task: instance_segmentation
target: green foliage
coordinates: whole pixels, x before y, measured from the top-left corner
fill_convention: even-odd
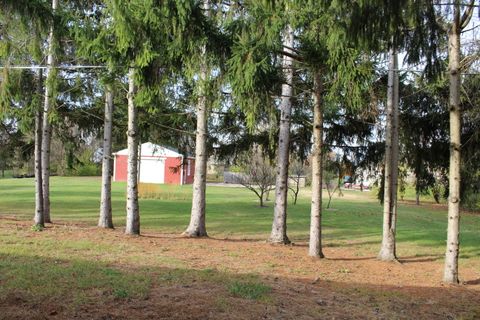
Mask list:
[[[84,164],[80,165],[74,169],[73,173],[75,173],[72,175],[83,176],[100,176],[101,174],[101,166],[97,164],[89,163],[88,164]]]
[[[38,24],[43,27],[47,27],[48,23],[52,19],[52,14],[49,1],[40,0],[2,0],[1,4],[3,13],[6,15],[17,15],[20,17],[23,24],[29,24],[33,22]]]
[[[407,182],[406,180],[408,173],[408,168],[402,165],[399,166],[398,175],[398,193],[400,197],[400,201],[401,199],[403,202],[405,195],[407,186]]]
[[[476,211],[480,211],[480,194],[471,190],[466,191],[462,196],[462,207],[469,210]]]
[[[239,173],[244,171],[244,167],[240,165],[233,165],[229,167],[229,171],[232,172]]]
[[[38,224],[34,224],[36,225],[32,225],[31,228],[32,231],[37,232],[43,231],[44,227]]]
[[[431,188],[431,190],[432,196],[433,196],[436,203],[439,204],[442,198],[444,198],[444,194],[445,195],[447,190],[446,189],[445,183],[442,183],[442,181],[438,181],[438,179]]]
[[[480,132],[478,129],[480,125],[480,95],[477,93],[480,92],[480,75],[477,74],[466,77],[462,85],[462,105],[461,107],[464,111],[462,127],[462,152],[461,175],[461,201],[466,203],[466,207],[472,210],[475,206],[475,195],[480,194],[480,150],[478,146],[480,145]],[[472,72],[478,72],[478,68],[472,68]],[[476,204],[478,211],[478,200]]]
[[[124,299],[129,297],[129,292],[124,289],[114,289],[113,292],[114,297],[117,298]]]
[[[336,1],[335,12],[348,17],[346,21],[347,37],[355,43],[358,48],[365,50],[373,50],[379,52],[385,52],[391,47],[404,50],[408,53],[406,59],[408,63],[413,64],[423,61],[426,73],[430,79],[441,72],[441,64],[438,59],[440,49],[445,40],[446,35],[435,13],[434,1],[398,0],[363,0],[352,3],[345,1]]]
[[[91,146],[87,146],[82,149],[78,150],[74,150],[72,146],[66,145],[67,153],[67,159],[65,167],[65,174],[71,176],[100,176],[102,168],[100,163],[95,163],[93,160],[94,155],[94,151]],[[63,174],[58,169],[57,168],[57,173]]]
[[[228,286],[229,291],[232,295],[246,299],[257,300],[261,299],[266,297],[268,293],[270,293],[272,289],[268,286],[261,283],[249,282],[241,282],[235,281]]]
[[[400,106],[400,137],[403,148],[403,160],[412,170],[416,179],[415,185],[418,194],[427,194],[436,182],[435,175],[440,173],[445,174],[446,170],[442,169],[448,167],[449,142],[448,131],[448,112],[444,98],[442,86],[447,85],[442,80],[434,84],[430,84],[417,77],[413,82],[404,84]]]
[[[4,68],[2,71],[2,79],[3,79],[0,83],[0,113],[2,118],[6,116],[9,109],[11,105],[11,101],[10,98],[12,94],[11,91],[11,83],[8,68]]]
[[[232,53],[228,61],[228,79],[233,97],[233,102],[239,106],[245,112],[248,128],[254,129],[258,115],[266,110],[273,108],[273,102],[272,95],[278,95],[281,77],[280,62],[275,54],[281,50],[281,33],[285,26],[289,11],[284,12],[282,5],[276,5],[272,2],[266,1],[250,1],[244,4],[248,7],[249,14],[244,16],[227,26],[230,33],[233,38]]]

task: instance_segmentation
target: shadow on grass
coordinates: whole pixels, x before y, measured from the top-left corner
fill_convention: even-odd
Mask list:
[[[458,288],[403,287],[350,283],[320,280],[312,284],[295,278],[263,278],[255,274],[237,274],[211,269],[186,269],[155,266],[138,267],[134,265],[114,265],[80,258],[60,259],[48,257],[5,254],[0,254],[0,315],[6,319],[41,319],[53,317],[64,319],[73,318],[92,319],[222,319],[297,318],[301,316],[312,318],[329,318],[341,316],[356,317],[379,318],[410,318],[423,319],[445,317],[474,318],[480,314],[480,298],[475,292]],[[478,284],[479,279],[467,284]],[[457,301],[469,301],[463,305]]]
[[[340,242],[332,242],[331,240],[327,242],[327,241],[323,240],[322,242],[326,242],[323,245],[324,248],[348,247],[356,246],[360,246],[376,244],[380,247],[381,241],[369,241],[347,242],[344,241]],[[295,238],[295,241],[300,241],[305,242],[307,243],[301,243],[295,242],[294,245],[300,247],[307,247],[309,246],[308,241],[310,240],[306,238],[300,239]]]
[[[424,262],[431,262],[443,259],[444,255],[426,255],[420,256],[422,255],[415,255],[417,256],[405,257],[399,257],[399,262],[403,264],[415,263]]]
[[[467,281],[463,283],[466,285],[480,285],[480,277],[479,279]]]
[[[257,238],[234,238],[214,236],[209,236],[211,235],[199,237],[183,235],[184,231],[174,232],[156,233],[150,232],[153,230],[149,230],[149,231],[141,233],[140,237],[156,239],[182,239],[195,241],[193,240],[198,239],[206,239],[215,241],[230,242],[266,242],[266,238],[259,237]]]
[[[376,260],[376,257],[374,256],[363,257],[345,258],[329,258],[327,255],[326,259],[328,260],[335,261],[361,261],[372,260]]]

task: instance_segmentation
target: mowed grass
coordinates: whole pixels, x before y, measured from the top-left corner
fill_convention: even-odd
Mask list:
[[[210,236],[219,237],[266,239],[270,233],[273,211],[273,201],[267,202],[268,208],[260,208],[254,194],[243,188],[221,187],[207,187],[207,229]],[[331,210],[324,210],[324,240],[326,246],[340,246],[352,243],[360,245],[366,250],[378,247],[381,238],[382,218],[382,207],[376,200],[373,192],[344,191],[345,197],[334,196]],[[400,255],[412,255],[443,254],[446,236],[446,208],[434,208],[430,205],[420,206],[400,204],[399,209],[397,238],[399,243],[398,248]],[[51,216],[54,221],[66,223],[82,222],[92,226],[97,223],[100,191],[100,179],[96,177],[51,177]],[[157,199],[140,199],[141,225],[143,230],[168,233],[181,233],[188,224],[190,215],[192,186],[183,186],[159,185]],[[32,219],[34,210],[34,179],[1,179],[0,184],[0,216],[15,216],[22,219]],[[293,241],[304,241],[308,239],[310,215],[310,201],[307,188],[300,196],[297,205],[290,204],[288,210],[288,233]],[[472,214],[463,214],[461,220],[461,258],[480,258],[480,216]],[[122,228],[125,224],[125,183],[117,182],[113,184],[112,196],[114,223],[117,228]]]

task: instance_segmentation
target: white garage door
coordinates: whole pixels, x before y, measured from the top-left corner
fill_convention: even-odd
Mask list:
[[[152,159],[148,159],[142,158],[140,165],[140,182],[147,183],[164,183],[165,159],[157,159],[159,158]]]

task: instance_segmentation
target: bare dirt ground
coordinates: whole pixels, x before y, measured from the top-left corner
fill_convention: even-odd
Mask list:
[[[49,300],[41,304],[33,304],[13,292],[5,301],[0,301],[0,318],[5,319],[234,319],[480,319],[480,270],[477,263],[461,265],[462,284],[458,286],[447,286],[442,284],[443,256],[400,257],[400,263],[389,263],[377,261],[374,255],[358,255],[355,242],[347,247],[328,247],[324,249],[326,259],[312,259],[307,256],[307,243],[302,243],[286,246],[272,245],[262,241],[211,238],[197,239],[182,238],[178,235],[161,234],[146,230],[141,237],[126,237],[120,229],[112,231],[100,230],[88,226],[55,224],[42,232],[33,233],[32,238],[50,238],[60,242],[88,241],[123,248],[123,253],[113,253],[108,257],[110,266],[133,272],[140,267],[152,268],[152,277],[161,270],[172,268],[172,261],[180,268],[192,271],[210,270],[200,278],[192,277],[185,280],[161,283],[154,282],[147,296],[141,299],[130,299],[106,302],[101,299],[75,309],[69,308],[65,300]],[[267,298],[258,300],[238,297],[231,294],[225,284],[225,280],[246,274],[258,275],[258,281],[272,288]],[[30,229],[30,222],[12,220],[6,223],[2,217],[0,225],[0,234],[15,227],[20,233]],[[101,259],[97,252],[86,259]]]

